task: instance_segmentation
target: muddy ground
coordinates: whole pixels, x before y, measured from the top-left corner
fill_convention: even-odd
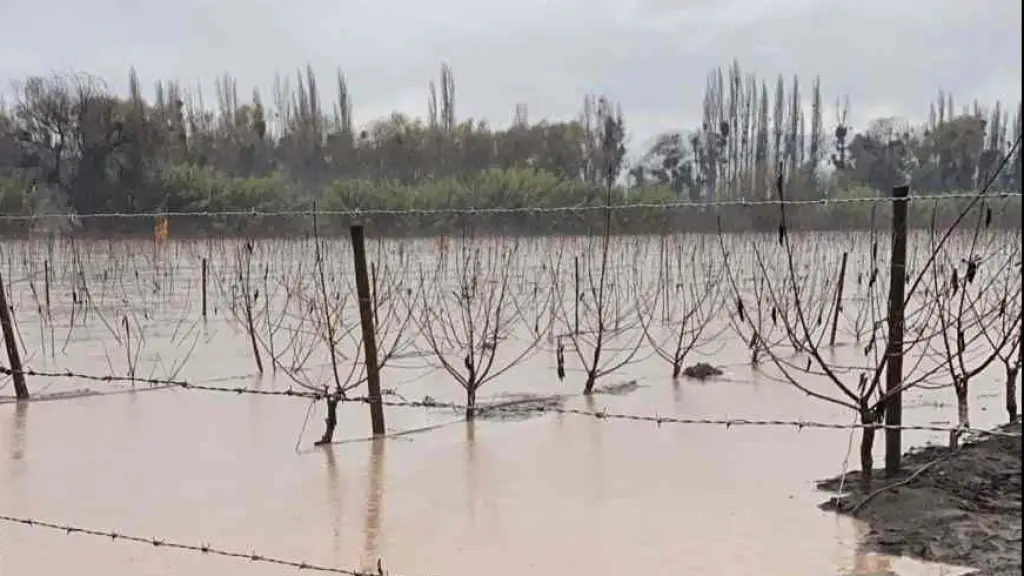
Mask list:
[[[886,478],[877,470],[873,489],[899,485],[882,492],[862,506],[857,507],[867,495],[859,490],[859,474],[855,472],[819,483],[819,488],[838,493],[841,479],[845,494],[831,499],[821,506],[825,509],[850,514],[867,522],[872,527],[863,545],[872,551],[973,568],[978,576],[1020,576],[1022,565],[1022,507],[1021,426],[1020,422],[998,429],[1017,437],[986,436],[966,444],[953,454],[945,447],[933,446],[908,453],[904,458],[905,472],[895,478]],[[927,469],[910,479],[915,472],[928,465]]]

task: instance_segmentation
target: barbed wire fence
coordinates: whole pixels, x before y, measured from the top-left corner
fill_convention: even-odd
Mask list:
[[[152,219],[167,217],[217,217],[334,216],[371,217],[377,215],[436,215],[440,216],[457,215],[506,215],[573,214],[589,212],[648,210],[743,208],[793,206],[810,206],[869,205],[917,202],[942,202],[954,200],[971,200],[979,197],[977,192],[919,195],[909,195],[901,197],[885,196],[842,197],[795,200],[789,199],[695,201],[669,201],[654,203],[599,204],[555,206],[440,208],[318,209],[267,211],[260,210],[234,211],[122,212],[93,213],[78,215],[46,214],[28,215],[0,214],[0,221],[19,222],[31,221],[63,216],[81,220],[113,219],[117,220]],[[1022,192],[999,191],[986,193],[986,199],[993,200],[1021,198]]]
[[[576,215],[591,213],[635,212],[645,215],[658,214],[662,220],[670,210],[775,209],[782,207],[820,207],[888,204],[911,201],[936,205],[942,202],[974,201],[978,193],[898,197],[840,198],[805,200],[744,200],[713,202],[668,202],[661,204],[637,204],[504,208],[381,209],[190,212],[168,214],[160,213],[96,214],[73,216],[47,215],[40,216],[0,215],[0,222],[31,224],[55,218],[73,220],[131,220],[188,219],[341,218],[350,222],[378,218],[545,216]],[[409,401],[393,390],[383,390],[379,396],[350,394],[346,391],[297,387],[280,390],[257,389],[247,386],[229,386],[216,383],[235,377],[208,380],[144,377],[138,376],[133,366],[130,374],[93,374],[70,370],[44,370],[0,364],[0,376],[23,377],[171,388],[196,392],[288,398],[349,404],[366,404],[400,408],[465,412],[466,404],[426,399]],[[854,422],[840,423],[805,420],[732,418],[684,418],[667,415],[577,409],[545,401],[542,397],[532,404],[480,406],[480,413],[495,412],[520,415],[537,414],[564,414],[608,422],[614,421],[666,425],[685,425],[733,427],[771,427],[831,430],[909,430],[943,433],[966,433],[979,436],[1020,437],[1013,432],[972,428],[961,425],[892,425],[881,422]],[[203,544],[193,545],[45,521],[27,517],[0,515],[1,522],[74,534],[101,537],[202,554],[208,554],[316,572],[347,574],[353,576],[383,576],[384,570],[380,562],[375,572],[337,568],[254,553],[235,552]],[[1021,194],[1015,192],[986,192],[986,201],[1020,202]],[[1020,227],[1019,208],[1014,222],[1012,207],[1007,220]],[[519,274],[526,285],[531,272],[527,271]],[[616,267],[624,273],[630,268],[627,262]],[[207,264],[204,259],[202,267],[205,282]],[[203,308],[205,318],[206,298],[204,291]],[[50,309],[48,286],[46,300]]]
[[[378,562],[378,568],[373,572],[332,567],[309,562],[298,561],[252,552],[241,552],[222,549],[206,544],[191,544],[168,540],[136,536],[116,531],[107,531],[51,522],[27,517],[0,515],[0,522],[61,532],[67,535],[82,535],[106,538],[113,542],[120,541],[149,545],[155,548],[172,549],[208,555],[244,560],[255,563],[267,564],[311,572],[341,574],[349,576],[387,576],[382,562]]]
[[[948,425],[889,425],[882,423],[838,423],[804,420],[732,418],[686,418],[653,414],[636,414],[599,410],[587,410],[563,407],[546,402],[544,397],[538,397],[534,401],[511,405],[487,405],[481,408],[481,413],[494,412],[516,415],[547,414],[575,415],[598,420],[639,422],[657,425],[696,425],[719,426],[726,428],[739,427],[780,427],[801,429],[854,430],[872,429],[877,430],[891,429],[946,433],[962,429],[977,436],[1019,437],[1017,433],[975,428],[965,428]],[[88,374],[62,371],[21,370],[25,376],[49,378],[63,378],[112,383],[130,383],[212,393],[321,400],[333,399],[342,403],[367,404],[378,402],[384,406],[396,408],[440,409],[460,412],[466,410],[463,404],[430,399],[420,400],[393,399],[394,393],[380,397],[339,395],[332,393],[321,393],[291,388],[283,390],[265,390],[246,387],[221,386],[191,382],[187,380]],[[0,364],[0,374],[13,375],[16,371]]]

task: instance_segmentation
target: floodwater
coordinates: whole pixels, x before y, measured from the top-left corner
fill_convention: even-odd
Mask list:
[[[334,446],[313,448],[323,428],[323,407],[301,399],[163,389],[30,377],[28,386],[39,396],[84,388],[121,393],[0,406],[0,513],[351,569],[373,568],[379,558],[390,573],[411,576],[668,574],[722,576],[866,576],[891,570],[902,576],[955,575],[963,570],[861,552],[858,545],[866,526],[815,507],[829,495],[814,490],[814,481],[856,466],[856,436],[847,431],[743,426],[655,424],[551,413],[524,420],[464,422],[451,410],[396,407],[386,409],[389,432],[420,431],[371,442],[365,405],[342,405]],[[667,364],[649,356],[604,381],[637,380],[641,387],[629,394],[580,397],[584,376],[575,369],[561,382],[556,378],[554,352],[547,348],[481,389],[484,402],[508,393],[567,394],[566,407],[687,418],[745,418],[852,422],[851,412],[815,400],[751,367],[739,338],[726,332],[726,343],[702,358],[725,366],[725,377],[710,382],[671,381]],[[295,572],[289,568],[25,526],[0,524],[0,574],[263,575]],[[200,336],[179,377],[199,382],[254,372],[249,339],[222,310],[198,328]],[[61,354],[29,353],[30,368],[102,374],[121,364],[109,329],[96,320],[75,332]],[[462,401],[461,389],[448,376],[413,359],[385,369],[382,383],[408,398]],[[905,420],[912,425],[955,419],[951,390],[907,394]],[[1000,385],[995,378],[980,378],[973,388],[972,425],[985,428],[1002,422]],[[143,346],[145,358],[180,358],[182,344],[154,327]],[[295,385],[287,377],[269,374],[221,381],[222,385],[282,390]],[[26,349],[42,349],[50,338],[23,313],[19,325]],[[906,445],[946,441],[941,433],[905,432]],[[0,395],[11,395],[10,380],[0,380]],[[854,354],[854,346],[843,346],[835,354]],[[68,295],[54,289],[54,305]],[[59,349],[67,327],[56,330]]]

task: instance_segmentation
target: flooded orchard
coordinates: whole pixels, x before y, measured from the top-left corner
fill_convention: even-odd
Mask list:
[[[326,435],[326,397],[366,397],[366,376],[351,243],[339,239],[153,241],[37,240],[3,243],[0,263],[32,401],[15,402],[11,376],[0,381],[0,514],[356,570],[385,570],[409,576],[620,574],[759,575],[952,575],[965,570],[866,552],[860,545],[868,526],[817,508],[829,495],[814,489],[815,481],[860,466],[860,430],[796,426],[795,421],[855,425],[860,381],[881,359],[889,260],[886,235],[801,233],[781,242],[773,235],[681,235],[602,238],[367,240],[367,254],[387,437],[372,439],[367,403],[340,401],[334,434]],[[928,271],[934,236],[912,233],[908,258],[904,425],[955,426],[961,416],[948,365],[947,343],[969,369],[994,346],[1001,352],[970,380],[967,426],[985,429],[1007,421],[1003,340],[1016,339],[1020,306],[1019,233],[954,234]],[[0,569],[5,574],[97,573],[155,575],[278,574],[282,566],[6,524],[0,537]],[[951,441],[946,431],[905,430],[903,447]],[[967,323],[959,299],[939,298],[953,281],[971,295],[973,320]],[[968,281],[949,272],[978,254],[986,260]],[[672,374],[701,362],[723,372],[705,379]],[[237,392],[183,388],[179,383],[242,390]],[[880,464],[884,445],[880,431],[872,452]],[[734,420],[791,422],[748,426]],[[125,377],[98,382],[74,375]],[[836,286],[846,261],[842,298]]]

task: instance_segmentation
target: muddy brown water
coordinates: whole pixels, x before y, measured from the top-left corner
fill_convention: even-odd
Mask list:
[[[335,446],[311,448],[322,429],[322,410],[298,399],[136,388],[62,379],[31,378],[28,385],[40,396],[85,388],[126,393],[0,406],[0,513],[292,559],[346,568],[372,567],[380,557],[388,571],[409,576],[641,574],[806,576],[895,572],[903,576],[955,575],[964,570],[862,552],[858,544],[867,526],[816,508],[828,495],[814,490],[814,481],[856,465],[856,439],[848,431],[654,424],[603,420],[568,414],[544,414],[525,420],[464,422],[447,410],[388,408],[389,430],[426,430],[374,442],[364,440],[370,429],[365,406],[343,406]],[[581,398],[582,374],[571,370],[564,383],[555,377],[553,350],[546,349],[481,390],[485,401],[508,393],[567,394],[566,407],[689,418],[748,418],[851,422],[850,412],[810,399],[749,365],[742,344],[729,332],[713,356],[693,356],[726,367],[723,379],[672,383],[667,365],[649,357],[606,379],[608,383],[636,378],[641,387],[627,394]],[[291,569],[2,523],[0,527],[0,574],[270,575]],[[202,335],[180,376],[199,381],[253,372],[247,337],[222,312],[200,328]],[[104,374],[120,364],[108,333],[95,322],[75,332],[61,355],[29,354],[30,367]],[[448,377],[413,357],[384,371],[384,383],[406,397],[461,401],[460,388]],[[914,425],[955,419],[950,390],[908,393],[905,418]],[[999,380],[981,377],[973,387],[972,424],[985,428],[1003,421]],[[181,355],[164,331],[153,328],[143,350],[149,363]],[[270,374],[224,382],[270,390],[293,386],[286,377]],[[38,348],[38,330],[26,312],[19,323],[27,348]],[[907,432],[907,446],[946,440],[940,433]],[[0,396],[12,394],[9,380],[1,380]],[[854,354],[847,345],[835,354]]]

